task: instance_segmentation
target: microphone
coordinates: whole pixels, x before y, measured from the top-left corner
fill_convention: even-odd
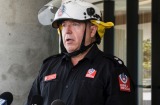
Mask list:
[[[12,93],[8,92],[5,92],[1,94],[0,97],[0,105],[10,105],[12,102],[13,101],[13,97]]]
[[[43,100],[42,96],[38,95],[34,95],[31,100],[31,101],[30,105],[43,105]]]
[[[51,104],[52,105],[65,105],[65,104],[62,100],[58,99],[54,100]]]

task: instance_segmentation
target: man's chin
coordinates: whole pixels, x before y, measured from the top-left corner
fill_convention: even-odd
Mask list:
[[[74,52],[78,50],[79,50],[79,48],[71,47],[66,47],[67,52],[70,53]]]
[[[68,49],[67,51],[68,53],[72,53],[76,51],[78,51],[73,49]]]
[[[73,51],[67,50],[68,54],[69,53],[75,52]]]

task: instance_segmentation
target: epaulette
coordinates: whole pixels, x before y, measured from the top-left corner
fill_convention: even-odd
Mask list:
[[[55,54],[57,55],[53,55],[43,60],[43,64],[50,60],[54,58],[56,58],[62,55],[63,54]]]
[[[113,55],[107,54],[106,54],[103,56],[113,62],[116,67],[124,67],[125,66],[123,61],[119,58]]]

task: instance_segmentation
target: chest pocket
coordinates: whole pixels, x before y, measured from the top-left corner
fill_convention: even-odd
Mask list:
[[[62,83],[58,81],[60,80],[55,79],[47,81],[42,81],[41,84],[40,88],[41,86],[41,92],[42,96],[47,96],[45,95],[51,96],[52,92],[53,93],[59,92],[56,90],[59,90],[61,84]]]
[[[85,102],[92,103],[97,103],[97,99],[98,101],[103,100],[103,88],[102,84],[98,81],[94,81],[93,79],[87,78],[85,80],[81,81],[81,82],[78,92],[77,97],[79,98],[77,98],[79,103],[87,103]],[[88,102],[89,101],[91,102]]]

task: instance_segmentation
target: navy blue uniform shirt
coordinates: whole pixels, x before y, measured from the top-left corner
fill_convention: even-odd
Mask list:
[[[50,57],[43,62],[43,65],[40,71],[38,76],[35,80],[33,84],[29,94],[28,97],[27,105],[29,105],[31,98],[35,95],[41,95],[43,98],[43,105],[51,105],[52,101],[59,99],[63,100],[66,105],[135,105],[134,100],[134,87],[128,72],[127,70],[121,62],[116,59],[110,59],[102,52],[98,49],[97,45],[94,45],[83,59],[79,61],[77,65],[73,66],[72,62],[71,64],[71,59],[64,54],[60,54],[55,56]]]

